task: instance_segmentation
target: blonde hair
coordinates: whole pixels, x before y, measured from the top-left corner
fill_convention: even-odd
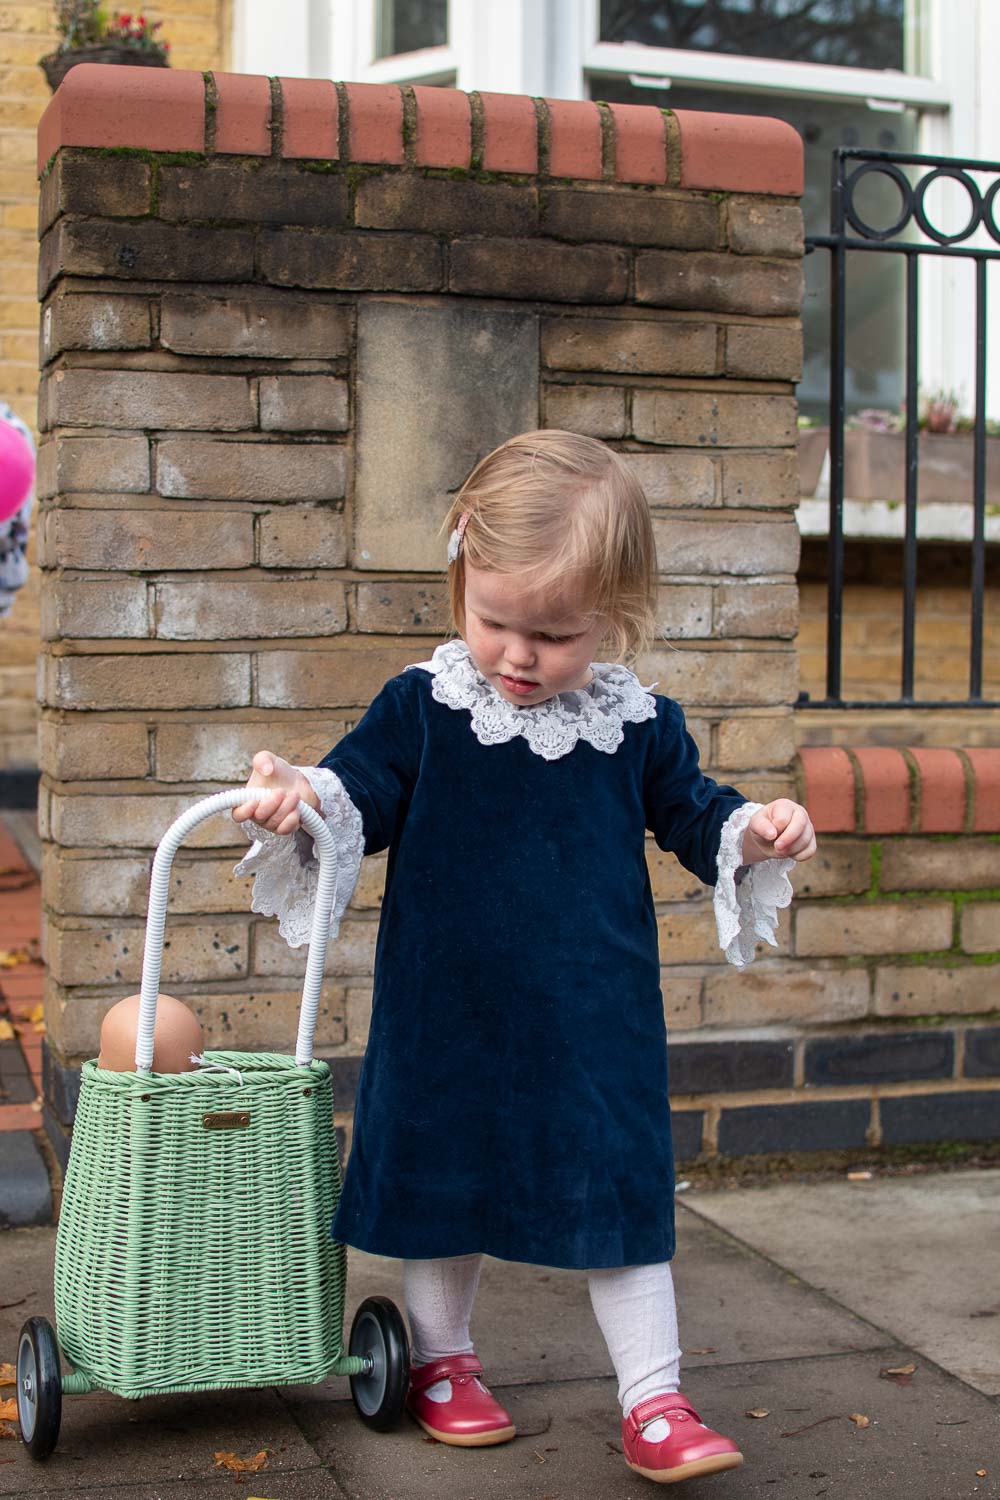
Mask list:
[[[605,646],[612,660],[631,660],[648,648],[654,636],[656,573],[655,545],[648,506],[640,484],[623,457],[593,438],[558,430],[540,430],[513,437],[481,460],[455,497],[442,529],[449,536],[463,512],[470,512],[457,560],[448,569],[452,621],[458,634],[465,631],[465,565],[522,579],[526,589],[573,586],[581,591],[591,615],[606,620]]]

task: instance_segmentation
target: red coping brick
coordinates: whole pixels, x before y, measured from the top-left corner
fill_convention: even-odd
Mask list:
[[[667,181],[665,129],[664,117],[657,108],[639,105],[610,104],[615,127],[615,179],[621,182],[660,184]]]
[[[484,143],[483,168],[489,171],[534,174],[538,171],[537,117],[533,100],[525,96],[485,92],[480,95],[483,109]]]
[[[550,153],[549,170],[552,177],[598,179],[602,178],[602,133],[600,111],[595,103],[588,101],[547,100],[550,128]]]
[[[42,171],[53,154],[62,146],[121,146],[163,151],[203,151],[205,123],[204,80],[201,72],[83,63],[70,70],[40,119],[38,130],[38,171]]]
[[[927,833],[963,832],[966,820],[966,783],[964,767],[961,757],[953,749],[914,747],[910,751],[920,773],[920,802],[919,831]]]
[[[863,747],[853,751],[861,770],[864,793],[864,820],[863,831],[871,833],[903,833],[910,831],[911,811],[910,773],[906,760],[899,749],[883,747]]]
[[[337,91],[331,79],[283,78],[279,80],[282,93],[283,107],[282,154],[286,159],[337,160],[339,155],[338,129],[339,111]]]
[[[974,773],[974,810],[972,824],[972,832],[1000,832],[1000,748],[979,748],[965,751]]]
[[[804,800],[817,832],[853,832],[855,828],[855,783],[851,759],[847,751],[839,747],[822,747],[818,748],[803,748],[800,752],[804,783]]]
[[[39,1130],[43,1128],[42,1116],[40,1111],[35,1111],[29,1103],[24,1105],[0,1105],[0,1131],[12,1131]]]
[[[268,79],[260,76],[215,72],[214,77],[218,98],[215,140],[215,151],[228,154],[270,155],[271,94]]]
[[[349,135],[349,159],[353,162],[371,162],[402,165],[404,160],[403,139],[403,112],[401,91],[396,85],[384,84],[346,83],[345,87],[348,99]]]
[[[443,168],[468,167],[471,162],[471,119],[469,96],[462,91],[429,86],[414,86],[413,91],[416,104],[416,124],[415,157],[418,166]]]
[[[681,183],[683,187],[785,195],[802,195],[804,173],[802,140],[795,128],[784,122],[765,117],[679,110],[673,113],[680,132],[681,160]]]

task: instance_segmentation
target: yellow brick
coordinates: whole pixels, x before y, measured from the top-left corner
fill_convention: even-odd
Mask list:
[[[34,396],[37,392],[38,380],[38,374],[36,366],[29,364],[12,364],[3,371],[3,382],[13,394],[23,396],[30,395]]]
[[[19,0],[11,0],[11,2],[0,6],[0,32],[14,31],[21,33],[32,32],[49,41],[54,46],[56,39],[54,28],[54,7],[32,3],[19,3]]]
[[[24,100],[4,99],[0,105],[0,128],[9,129],[16,128],[35,129],[46,104],[46,99]]]
[[[32,173],[34,177],[37,147],[35,137],[32,132],[26,130],[0,134],[0,161],[12,164],[26,165],[32,168]]]
[[[20,419],[24,421],[32,431],[36,431],[37,411],[37,399],[33,396],[29,397],[26,393],[12,390],[8,385],[8,372],[0,369],[0,399],[6,402]]]
[[[25,297],[34,301],[34,295],[36,276],[36,268],[32,258],[19,265],[15,264],[5,268],[3,276],[3,286],[5,295],[9,297]],[[36,323],[37,321],[37,303],[36,305]],[[37,360],[37,348],[34,356]]]
[[[0,199],[20,198],[34,202],[37,196],[38,185],[36,172],[31,165],[8,165],[0,169]]]
[[[20,229],[34,229],[37,224],[38,216],[37,202],[8,204],[3,209],[3,222],[5,226]]]
[[[12,299],[0,301],[0,330],[15,329],[19,331],[29,331],[34,323],[37,327],[37,305],[28,299]]]
[[[205,55],[212,53],[218,48],[220,40],[218,22],[190,19],[182,19],[172,20],[164,17],[163,37],[170,42],[173,53],[200,49],[205,67]]]
[[[0,341],[1,356],[5,363],[22,363],[30,365],[37,371],[37,357],[38,345],[37,334],[8,333]]]
[[[47,102],[50,92],[47,82],[41,70],[36,66],[16,66],[12,67],[0,67],[0,89],[5,100],[13,98],[30,99],[38,98]]]

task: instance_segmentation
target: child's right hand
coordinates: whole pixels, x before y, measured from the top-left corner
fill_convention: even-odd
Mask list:
[[[301,825],[297,802],[301,799],[320,812],[319,801],[310,783],[297,769],[281,758],[268,751],[259,751],[253,757],[253,771],[246,786],[269,788],[269,793],[258,800],[239,804],[232,811],[233,818],[240,822],[251,819],[260,826],[281,835],[291,834]]]

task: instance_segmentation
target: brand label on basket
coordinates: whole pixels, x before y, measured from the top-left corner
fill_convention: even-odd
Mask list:
[[[215,1129],[219,1130],[245,1128],[249,1127],[251,1117],[249,1112],[231,1111],[229,1112],[207,1113],[203,1115],[203,1124],[206,1129]]]

